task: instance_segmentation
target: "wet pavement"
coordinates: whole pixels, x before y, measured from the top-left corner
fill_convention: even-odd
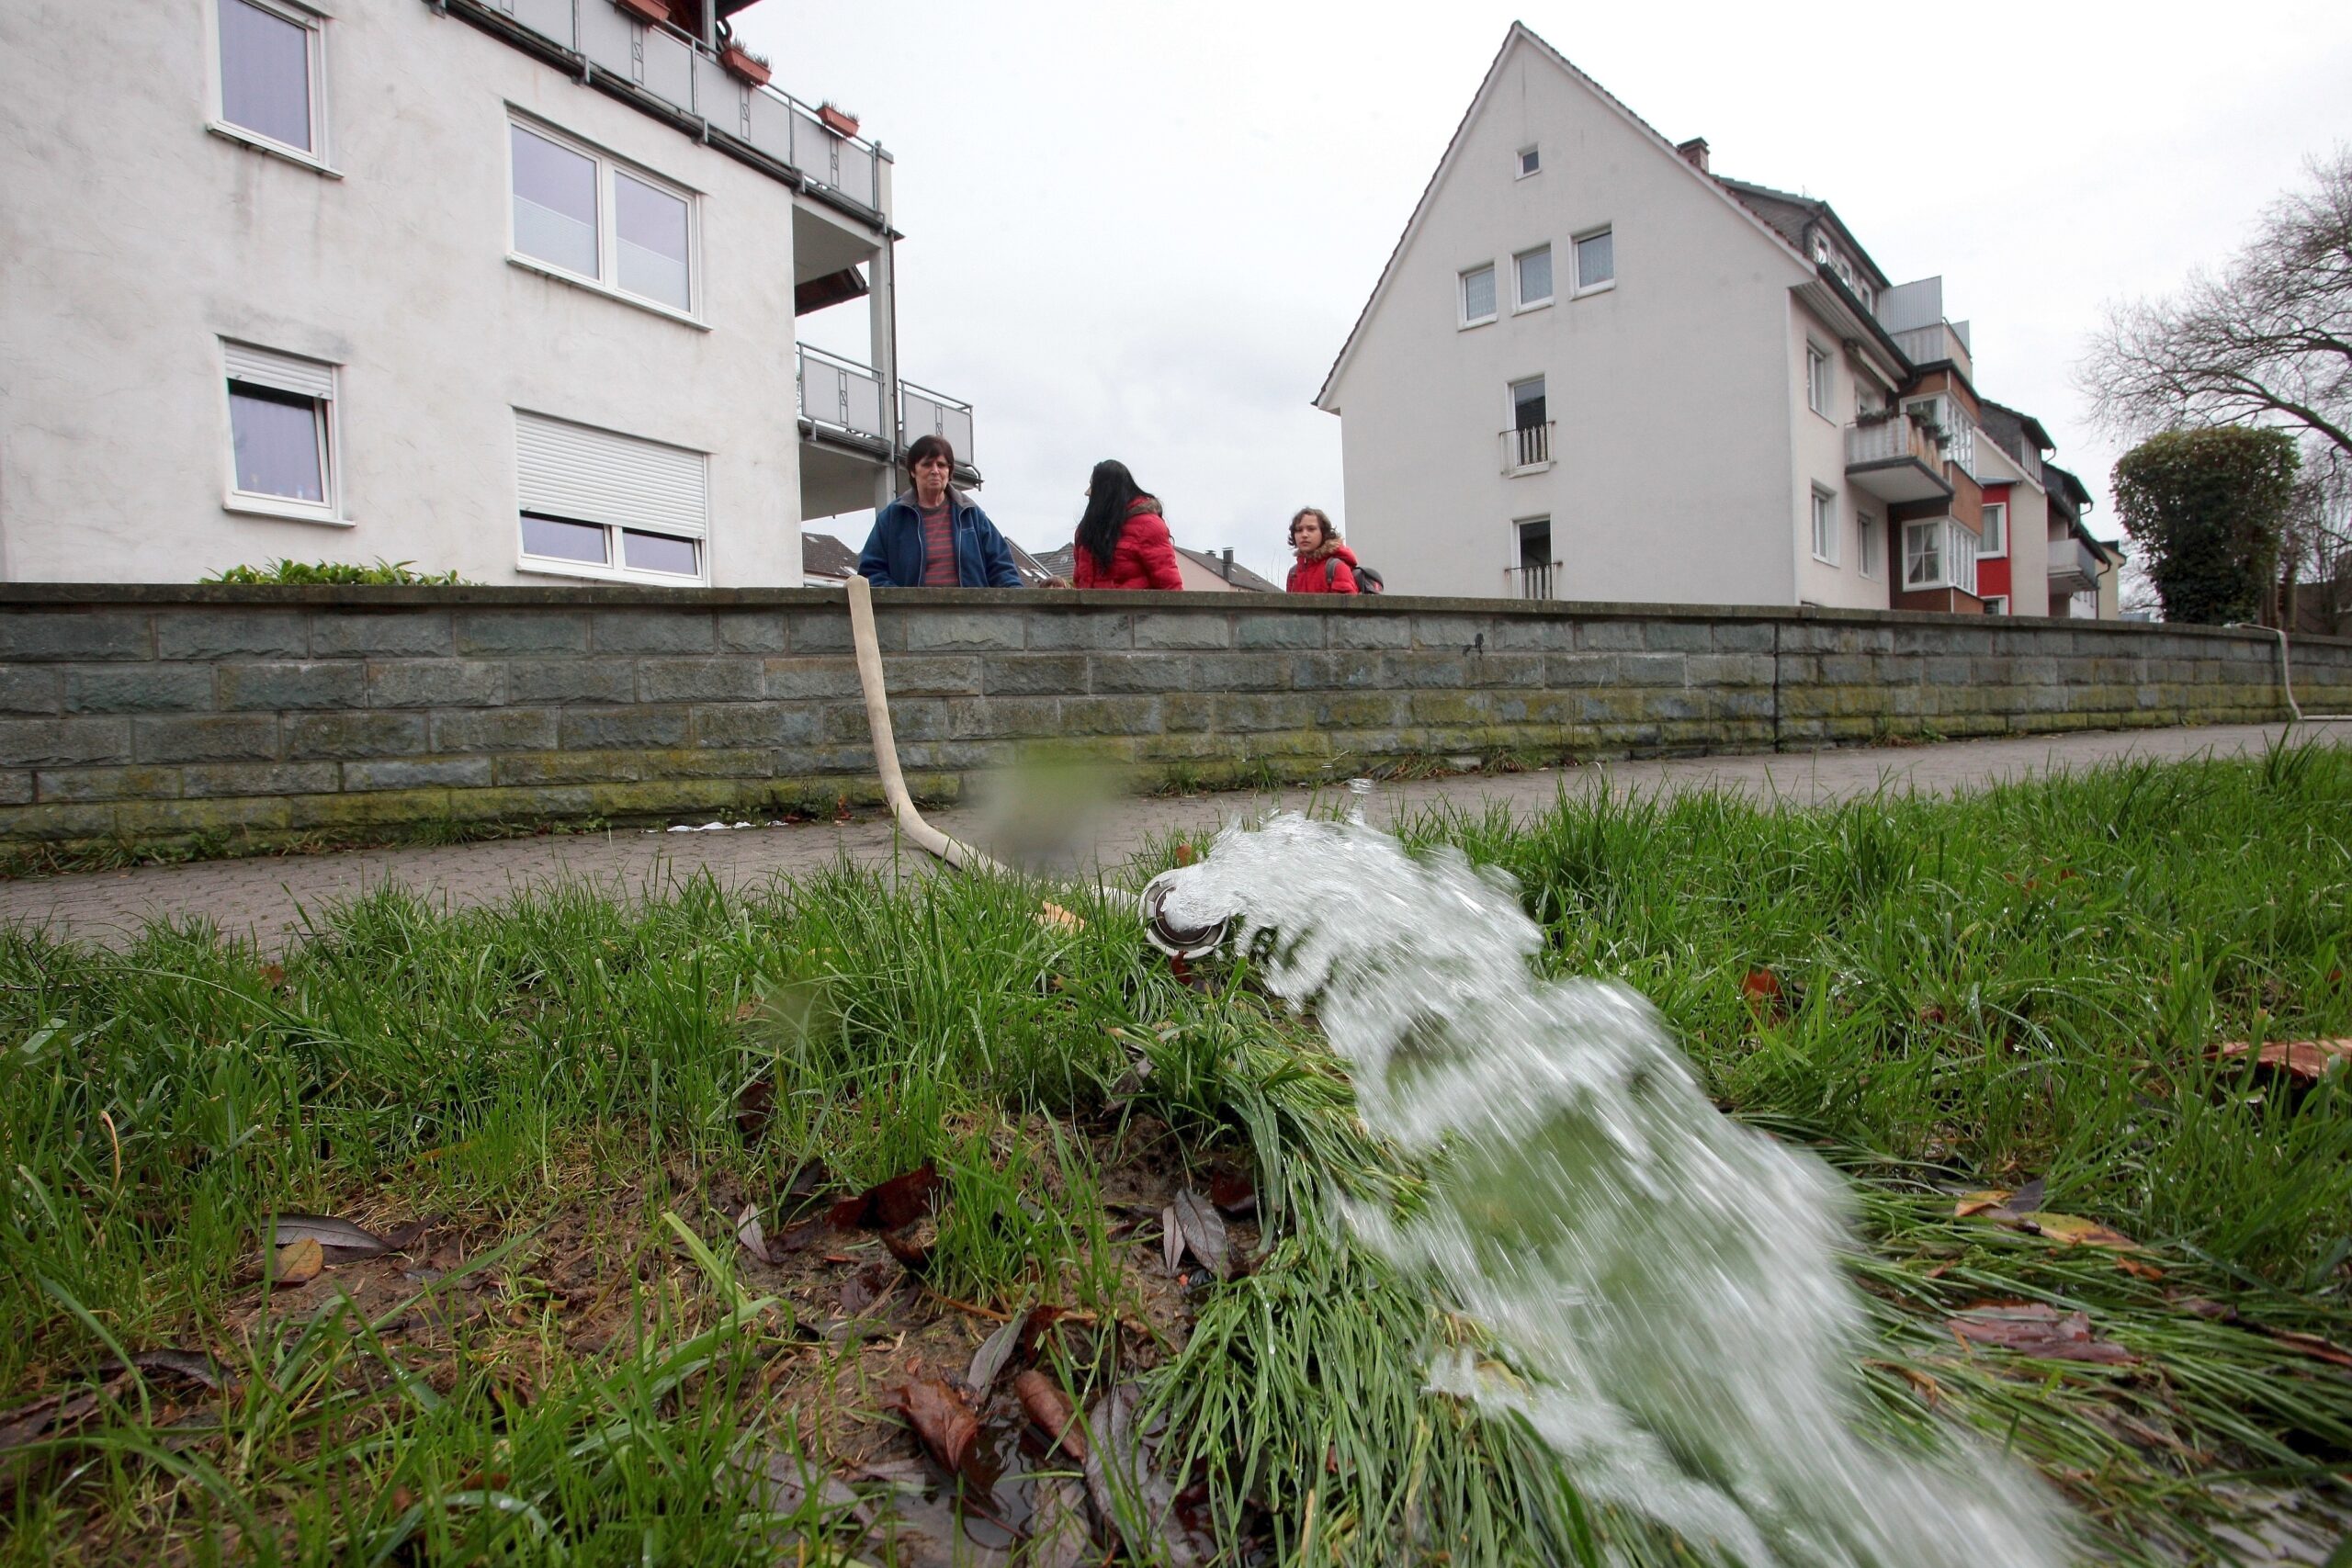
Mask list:
[[[898,839],[887,816],[864,816],[851,821],[688,832],[641,829],[138,868],[0,883],[0,922],[28,922],[59,936],[119,946],[151,920],[201,918],[274,952],[322,910],[392,883],[451,908],[486,905],[549,881],[588,884],[623,898],[655,894],[705,871],[730,887],[798,876],[842,863],[928,874],[933,863]],[[1435,805],[1476,810],[1498,803],[1523,816],[1546,808],[1561,792],[1676,793],[1716,787],[1795,807],[1831,803],[1883,788],[1940,795],[2130,758],[2257,755],[2284,733],[2279,726],[2150,729],[1822,751],[1619,762],[1493,776],[1475,774],[1374,785],[1365,807],[1376,826]],[[1346,791],[1322,789],[1105,801],[1082,822],[1055,824],[1063,854],[1114,870],[1159,837],[1199,837],[1276,806],[1334,805]],[[1001,842],[1008,825],[979,807],[927,813],[934,826],[986,847]],[[2298,737],[2352,745],[2352,725],[2312,727]]]

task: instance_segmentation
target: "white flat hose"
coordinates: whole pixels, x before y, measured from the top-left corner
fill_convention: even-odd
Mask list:
[[[852,574],[846,583],[854,645],[879,779],[899,830],[921,849],[957,869],[1010,875],[1008,869],[978,850],[927,824],[909,796],[897,754],[871,602],[870,583],[861,575]]]

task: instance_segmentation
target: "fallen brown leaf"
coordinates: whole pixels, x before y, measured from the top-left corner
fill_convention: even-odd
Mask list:
[[[1993,1303],[1969,1307],[1947,1321],[1946,1327],[1964,1343],[1987,1345],[2032,1358],[2116,1364],[2132,1363],[2138,1358],[2120,1346],[2093,1337],[2086,1312],[2063,1314],[2046,1303]]]
[[[745,1252],[763,1264],[773,1264],[775,1260],[765,1237],[756,1204],[746,1204],[737,1217],[735,1231],[737,1240]]]
[[[1082,918],[1057,903],[1046,901],[1041,904],[1036,919],[1039,925],[1049,930],[1058,930],[1074,933],[1083,930],[1086,923]]]
[[[2300,1081],[2315,1082],[2337,1063],[2352,1062],[2352,1038],[2284,1042],[2266,1042],[2256,1051],[2249,1042],[2233,1042],[2217,1045],[2208,1055],[2212,1059],[2236,1059],[2254,1052],[2256,1065],[2282,1070]]]
[[[2290,1331],[2267,1330],[2270,1338],[2304,1355],[2336,1366],[2352,1369],[2352,1352],[2317,1336]]]
[[[1057,1385],[1045,1373],[1032,1367],[1015,1375],[1013,1389],[1026,1416],[1051,1438],[1075,1458],[1083,1459],[1087,1450],[1084,1430],[1075,1422],[1075,1409]]]
[[[2118,1257],[2115,1261],[2119,1269],[2136,1278],[2151,1280],[2157,1280],[2165,1278],[2165,1270],[2159,1267],[2127,1257]]]
[[[979,1435],[979,1422],[960,1393],[938,1380],[916,1380],[882,1392],[878,1401],[881,1406],[903,1414],[920,1438],[942,1466],[951,1472],[961,1472]]]
[[[831,1222],[837,1228],[895,1231],[912,1224],[929,1213],[942,1183],[933,1164],[926,1161],[922,1166],[878,1184],[855,1196],[840,1201],[831,1210]]]
[[[2139,1245],[2121,1233],[2100,1224],[2075,1216],[2041,1211],[2018,1212],[2004,1222],[2066,1246],[2091,1246],[2113,1248],[2137,1250]]]
[[[316,1239],[306,1236],[279,1248],[275,1258],[272,1271],[273,1279],[279,1284],[298,1286],[306,1284],[316,1278],[322,1269],[324,1261],[323,1250]]]
[[[1178,1193],[1170,1208],[1188,1249],[1221,1279],[1229,1276],[1227,1226],[1216,1208],[1197,1192],[1188,1188]]]
[[[1962,1194],[1956,1203],[1954,1211],[1955,1217],[1967,1217],[2002,1207],[2012,1195],[2007,1190],[1986,1190]]]
[[[393,1249],[385,1239],[348,1221],[327,1215],[288,1213],[277,1215],[273,1244],[281,1247],[304,1239],[312,1240],[323,1248],[361,1256],[379,1255]]]

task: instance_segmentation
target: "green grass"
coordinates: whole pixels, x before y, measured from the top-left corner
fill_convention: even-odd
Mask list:
[[[1208,994],[1182,987],[1118,913],[1080,903],[1081,932],[1039,921],[1036,887],[926,877],[899,888],[846,871],[737,899],[699,880],[637,908],[554,889],[498,910],[443,915],[396,891],[335,911],[277,965],[199,926],[154,930],[120,954],[0,938],[0,1413],[51,1392],[101,1387],[103,1405],[80,1427],[0,1456],[0,1562],[772,1562],[788,1536],[857,1551],[856,1529],[798,1499],[775,1517],[743,1460],[904,1442],[871,1402],[903,1356],[959,1359],[989,1324],[925,1297],[902,1348],[828,1334],[831,1286],[752,1269],[732,1247],[732,1211],[750,1198],[778,1230],[786,1187],[812,1166],[849,1190],[933,1159],[948,1189],[928,1284],[938,1296],[1003,1313],[1047,1301],[1134,1328],[1067,1337],[1059,1371],[1080,1396],[1138,1377],[1227,1545],[1250,1536],[1287,1562],[1698,1562],[1634,1522],[1589,1511],[1530,1437],[1420,1392],[1430,1352],[1478,1336],[1346,1246],[1328,1210],[1335,1190],[1409,1204],[1417,1175],[1366,1139],[1342,1074],[1312,1032],[1226,967]],[[2086,1551],[2150,1561],[2212,1559],[2217,1528],[2247,1524],[2248,1495],[2315,1495],[2352,1461],[2352,1377],[2267,1332],[2347,1338],[2352,1116],[2343,1073],[2306,1089],[2207,1056],[2215,1041],[2352,1036],[2352,755],[2284,750],[2260,762],[2130,767],[1941,803],[1887,796],[1822,812],[1767,812],[1728,798],[1570,803],[1533,824],[1430,815],[1408,837],[1455,844],[1517,874],[1558,972],[1620,976],[1651,997],[1727,1109],[1824,1153],[1863,1182],[1865,1235],[1854,1266],[1882,1326],[1866,1370],[1892,1440],[1969,1425],[2041,1468],[2082,1510]],[[1212,1161],[1255,1167],[1270,1252],[1254,1273],[1196,1296],[1179,1325],[1148,1283],[1157,1240],[1119,1222]],[[330,1285],[278,1300],[254,1278],[257,1226],[281,1208],[337,1212],[379,1226],[437,1217],[450,1259],[340,1300]],[[2061,1303],[2143,1359],[2127,1368],[2030,1361],[1958,1346],[1941,1320],[1985,1299]],[[1951,1190],[2047,1179],[2045,1205],[2122,1228],[2161,1278],[1952,1212]],[[240,1377],[212,1396],[164,1377],[91,1378],[105,1356],[165,1346],[207,1349]],[[764,1081],[773,1108],[747,1137],[742,1093]],[[1778,976],[1785,1007],[1743,995],[1751,970]]]

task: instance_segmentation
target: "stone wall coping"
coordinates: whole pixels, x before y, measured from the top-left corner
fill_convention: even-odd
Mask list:
[[[2270,630],[2155,622],[1984,616],[1935,612],[1619,602],[1542,601],[1401,595],[1357,596],[1008,589],[880,589],[874,595],[880,608],[1016,609],[1046,613],[1132,609],[1209,615],[1256,611],[1349,616],[1453,614],[1535,619],[1792,623],[1889,626],[1928,626],[2028,630],[2092,630],[2122,636],[2188,635],[2235,640],[2275,640]],[[808,611],[845,609],[844,593],[834,588],[679,589],[623,585],[524,586],[0,582],[0,612],[43,607],[174,605],[365,608],[612,608]],[[2352,637],[2296,635],[2290,645],[2352,648]]]

